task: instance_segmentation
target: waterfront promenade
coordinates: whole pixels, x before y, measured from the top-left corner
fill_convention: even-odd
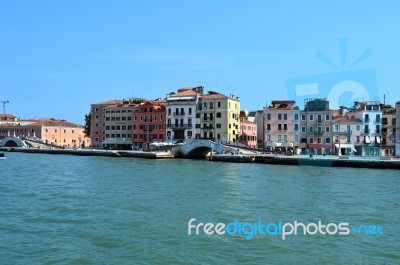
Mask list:
[[[315,156],[311,157],[306,155],[287,156],[271,154],[256,154],[252,155],[246,154],[213,154],[212,157],[207,158],[211,161],[241,163],[257,163],[281,165],[306,166],[335,167],[373,168],[384,169],[400,169],[400,159],[391,157],[367,157],[345,156],[338,157],[336,156]],[[84,156],[98,156],[121,157],[131,157],[156,159],[175,158],[176,154],[172,152],[147,152],[139,151],[117,150],[87,149],[63,149],[41,148],[0,148],[0,151],[34,153],[56,154],[60,154]]]

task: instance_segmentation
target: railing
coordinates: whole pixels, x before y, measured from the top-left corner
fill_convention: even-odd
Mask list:
[[[187,129],[192,128],[192,124],[167,124],[167,129]]]
[[[334,131],[333,134],[340,135],[352,135],[352,130],[349,130],[345,131]]]
[[[209,125],[207,126],[203,126],[202,129],[205,130],[210,130],[214,129],[214,126],[213,125]]]
[[[204,117],[203,116],[202,121],[212,121],[215,119],[212,117]]]
[[[317,120],[316,119],[315,124],[322,124],[323,122],[322,118],[321,120]]]

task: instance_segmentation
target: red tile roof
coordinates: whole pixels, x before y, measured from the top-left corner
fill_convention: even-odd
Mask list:
[[[224,99],[228,98],[228,97],[222,94],[218,93],[213,93],[211,94],[207,94],[202,96],[202,99]]]
[[[111,100],[99,103],[93,104],[94,105],[111,105],[122,104],[123,102],[122,100],[114,99],[112,100]]]
[[[40,126],[45,126],[52,127],[56,126],[67,127],[77,127],[82,128],[83,126],[81,125],[66,121],[67,120],[59,120],[51,118],[45,118],[41,119],[34,119],[22,120],[25,121],[29,121],[33,123],[27,124],[27,126],[37,125]]]
[[[355,118],[341,117],[337,117],[336,119],[335,117],[333,121],[335,122],[348,123],[363,122],[359,119]]]
[[[189,96],[198,94],[199,93],[191,89],[187,89],[189,90],[184,90],[174,94],[170,94],[169,97],[174,97]]]

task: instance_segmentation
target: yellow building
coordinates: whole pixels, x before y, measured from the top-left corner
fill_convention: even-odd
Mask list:
[[[240,122],[239,118],[240,114],[240,102],[239,97],[230,96],[226,96],[217,92],[209,91],[208,94],[203,94],[198,103],[196,114],[196,139],[208,139],[223,143],[230,142],[230,143],[238,141],[240,133]]]

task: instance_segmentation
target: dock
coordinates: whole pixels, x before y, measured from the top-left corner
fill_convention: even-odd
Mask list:
[[[37,148],[15,147],[1,147],[0,151],[14,152],[33,153],[37,153],[59,155],[66,155],[89,156],[97,156],[120,157],[127,157],[146,158],[157,159],[174,158],[175,154],[172,152],[150,152],[140,151],[118,150],[114,150],[92,149],[72,149],[50,148]]]
[[[345,156],[341,157],[333,156],[316,156],[310,157],[305,155],[295,156],[269,155],[257,154],[259,155],[249,155],[235,154],[231,155],[223,154],[214,154],[210,160],[214,161],[229,162],[237,162],[258,163],[278,165],[314,166],[331,167],[342,167],[365,168],[388,169],[400,169],[400,159],[391,157],[367,157]]]

